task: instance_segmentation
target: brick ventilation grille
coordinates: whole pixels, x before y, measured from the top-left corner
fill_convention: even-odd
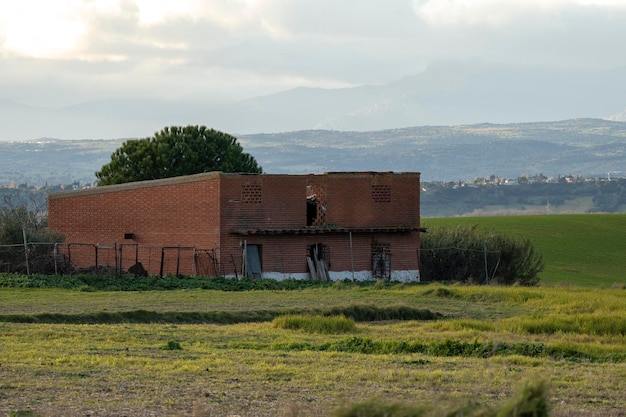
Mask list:
[[[371,188],[373,202],[378,203],[391,203],[391,185],[386,185],[372,185],[372,190]]]
[[[242,187],[242,203],[262,203],[262,186],[259,184],[243,184]]]

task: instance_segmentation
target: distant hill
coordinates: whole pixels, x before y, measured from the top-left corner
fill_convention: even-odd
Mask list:
[[[469,179],[493,175],[510,178],[541,173],[548,176],[557,176],[561,174],[575,174],[588,176],[605,175],[609,172],[622,173],[626,168],[626,123],[592,119],[576,119],[567,121],[509,124],[486,124],[447,126],[427,126],[367,132],[354,132],[319,130],[301,131],[273,134],[246,135],[239,137],[245,149],[257,158],[266,171],[278,173],[299,173],[350,170],[399,171],[421,171],[423,181]]]
[[[124,140],[64,140],[44,138],[36,141],[12,142],[0,142],[0,185],[17,184],[40,185],[51,184],[70,184],[77,182],[84,184],[91,184],[96,180],[95,172],[108,162],[114,150],[122,144]]]
[[[591,176],[622,175],[626,167],[626,123],[596,119],[574,119],[565,121],[510,124],[485,124],[446,126],[426,126],[363,132],[327,130],[313,130],[268,134],[238,135],[245,151],[251,153],[268,173],[318,173],[330,171],[420,171],[424,181],[444,181],[491,176],[514,178],[523,175],[543,174],[549,176],[568,174]],[[94,173],[110,160],[111,153],[123,143],[124,139],[106,140],[72,140],[42,139],[37,141],[17,142],[0,142],[0,185],[27,183],[31,185],[85,183],[96,181]]]

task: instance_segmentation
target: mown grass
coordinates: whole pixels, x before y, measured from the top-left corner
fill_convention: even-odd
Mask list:
[[[626,240],[623,235],[626,228],[626,214],[586,214],[582,215],[549,215],[478,217],[434,218],[422,219],[423,227],[469,225],[512,235],[526,237],[532,242],[536,250],[544,256],[545,268],[541,274],[542,284],[554,285],[559,284],[609,287],[616,283],[626,283]]]
[[[130,292],[85,292],[69,290],[0,289],[0,316],[68,315],[73,320],[90,311],[98,321],[30,322],[0,321],[0,416],[19,410],[33,410],[45,416],[70,415],[213,415],[326,417],[374,400],[384,411],[397,404],[408,411],[427,407],[431,416],[451,415],[444,412],[465,409],[465,415],[487,415],[505,409],[527,383],[547,382],[551,416],[615,417],[626,407],[622,389],[626,374],[626,339],[623,324],[626,313],[626,290],[614,288],[546,287],[489,287],[446,285],[378,287],[335,286],[287,291],[262,290],[235,292],[199,290]],[[269,311],[276,315],[255,321],[211,322],[202,314],[224,313],[254,315]],[[105,315],[122,313],[137,314],[136,320],[109,321]],[[202,320],[176,322],[183,313]],[[425,310],[436,316],[421,316]]]

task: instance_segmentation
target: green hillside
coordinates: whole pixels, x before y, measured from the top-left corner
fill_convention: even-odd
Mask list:
[[[499,232],[528,238],[543,256],[545,268],[541,275],[542,283],[547,285],[564,284],[608,287],[616,283],[626,283],[626,214],[582,214],[580,215],[545,215],[523,216],[432,218],[422,220],[422,224],[425,228],[439,226],[474,225]]]

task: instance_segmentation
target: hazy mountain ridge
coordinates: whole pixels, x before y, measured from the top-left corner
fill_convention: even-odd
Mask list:
[[[587,176],[606,176],[610,171],[616,176],[623,174],[626,169],[626,123],[594,119],[574,119],[565,121],[506,124],[484,124],[449,126],[425,126],[365,132],[330,130],[310,130],[268,134],[238,135],[245,151],[253,155],[267,173],[305,174],[332,171],[420,171],[424,181],[444,181],[482,177],[493,175],[510,178],[541,173],[548,176],[571,174]],[[81,183],[86,185],[95,181],[94,173],[110,160],[111,153],[122,144],[125,139],[107,140],[66,140],[42,139],[37,141],[19,142],[0,142],[0,185],[26,183],[32,185]]]
[[[211,96],[211,91],[199,91],[197,100],[153,100],[148,97],[132,99],[116,98],[103,99],[57,108],[25,105],[11,101],[0,101],[0,113],[4,120],[0,127],[0,140],[22,140],[50,136],[72,139],[89,138],[146,137],[168,125],[201,124],[234,134],[270,133],[316,129],[366,132],[414,126],[438,125],[445,126],[490,122],[497,123],[525,122],[539,120],[564,120],[583,117],[623,120],[626,107],[626,68],[611,70],[560,70],[514,69],[477,62],[439,62],[431,65],[421,72],[383,85],[369,85],[332,89],[300,87],[285,91],[235,102],[221,102]]]

